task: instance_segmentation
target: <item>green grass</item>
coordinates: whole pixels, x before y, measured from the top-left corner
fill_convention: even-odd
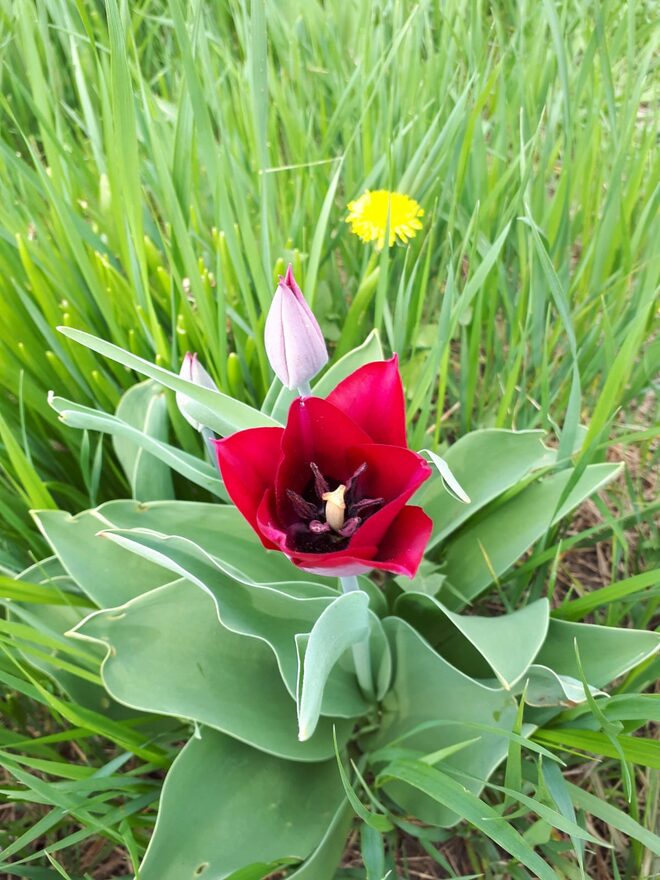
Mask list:
[[[263,323],[277,274],[289,260],[335,351],[346,352],[378,325],[389,350],[398,351],[407,388],[412,447],[442,444],[477,426],[546,427],[570,452],[580,423],[589,425],[582,463],[604,458],[609,441],[636,455],[612,510],[599,501],[604,525],[591,535],[552,535],[520,572],[513,589],[554,590],[562,552],[603,539],[609,546],[609,583],[651,567],[658,555],[649,531],[654,509],[642,476],[653,463],[654,433],[648,414],[638,412],[660,355],[651,324],[659,275],[657,113],[651,76],[658,41],[651,2],[562,2],[533,0],[322,3],[318,0],[229,0],[225,3],[93,0],[0,0],[0,568],[10,575],[44,554],[45,547],[28,514],[32,507],[82,508],[130,492],[110,443],[63,426],[46,403],[47,391],[111,412],[137,376],[57,334],[59,323],[86,330],[174,369],[187,349],[197,352],[224,392],[260,405],[272,379],[263,348]],[[34,826],[44,807],[21,811],[4,838],[27,834],[16,853],[50,844],[74,854],[80,842],[67,834],[100,835],[138,857],[153,819],[153,786],[142,762],[126,773],[114,758],[136,744],[118,741],[109,728],[79,725],[56,704],[52,684],[23,662],[16,668],[18,635],[3,634],[4,759],[14,795],[51,808],[52,825]],[[425,208],[424,229],[409,246],[377,254],[349,233],[345,204],[369,187],[402,190]],[[596,613],[602,622],[650,625],[658,592],[615,598]],[[82,766],[99,769],[115,787],[97,789],[61,779],[57,763],[74,740]],[[174,443],[199,454],[202,450],[169,401]],[[649,860],[636,843],[621,873],[632,880]],[[63,742],[25,745],[25,738],[65,728]],[[615,762],[598,779],[604,796],[617,786]],[[488,860],[486,844],[472,841],[476,862]],[[654,677],[644,673],[630,686],[641,691]],[[51,764],[15,766],[20,756]],[[59,877],[42,857],[45,873],[23,876]],[[120,752],[103,745],[96,735],[106,734]],[[88,869],[72,860],[72,877]],[[179,482],[179,498],[194,491]]]

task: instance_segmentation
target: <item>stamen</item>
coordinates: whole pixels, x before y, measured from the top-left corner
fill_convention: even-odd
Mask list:
[[[346,486],[347,491],[352,489],[354,484],[365,470],[367,469],[367,463],[365,462],[361,464],[347,481]]]
[[[361,522],[361,518],[356,516],[351,518],[347,520],[342,528],[337,531],[343,537],[351,537],[355,532],[359,526]]]
[[[335,531],[339,531],[343,527],[346,507],[344,497],[346,490],[345,484],[340,484],[336,489],[331,492],[327,491],[321,496],[322,500],[326,501],[325,512],[326,520]]]
[[[381,505],[385,502],[383,498],[376,498],[372,499],[363,499],[351,505],[350,508],[352,514],[362,513],[371,507]]]
[[[323,534],[331,531],[330,525],[326,522],[324,523],[318,520],[312,520],[309,524],[309,530],[315,534]]]
[[[313,462],[310,462],[310,467],[314,476],[315,490],[318,498],[323,499],[323,494],[329,492],[329,486],[317,465]]]
[[[310,520],[316,518],[319,512],[317,505],[315,505],[307,501],[298,494],[292,490],[288,489],[286,491],[287,496],[291,502],[296,514],[305,520]]]

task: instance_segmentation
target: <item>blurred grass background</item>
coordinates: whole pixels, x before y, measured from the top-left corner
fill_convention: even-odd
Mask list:
[[[584,461],[605,458],[609,442],[630,466],[623,481],[581,513],[579,552],[551,578],[574,590],[632,575],[657,563],[657,539],[649,526],[658,508],[650,476],[657,454],[651,381],[660,361],[660,345],[653,323],[660,262],[658,250],[657,29],[653,2],[529,0],[353,0],[229,0],[219,3],[148,0],[0,0],[0,565],[9,577],[46,551],[28,513],[32,507],[78,510],[130,491],[109,443],[62,426],[46,402],[47,391],[112,412],[137,376],[58,335],[56,325],[74,325],[176,370],[186,350],[196,351],[222,390],[259,406],[273,378],[263,350],[262,327],[277,275],[289,261],[335,352],[345,353],[377,325],[388,349],[399,353],[407,391],[412,446],[443,444],[478,426],[543,427],[558,437],[589,423]],[[424,229],[409,245],[377,253],[349,233],[346,204],[368,188],[400,190],[417,199],[425,210]],[[4,667],[18,691],[3,704],[13,743],[52,732],[37,702],[58,718],[56,706],[12,665],[10,633],[4,633]],[[86,830],[102,835],[99,859],[118,842],[137,854],[142,820],[137,806]],[[175,442],[192,452],[201,450],[169,400]],[[105,747],[95,741],[96,730],[78,735],[90,766],[97,766]],[[623,869],[637,879],[649,856],[633,847]],[[654,593],[634,612],[637,622],[649,625],[658,602]],[[617,785],[616,765],[597,779],[603,791]],[[630,606],[608,606],[608,623],[626,619]],[[642,772],[640,810],[655,789]],[[157,797],[143,780],[145,804]],[[41,791],[37,803],[61,803]],[[476,864],[489,864],[474,842]],[[40,760],[57,761],[51,744]],[[72,813],[84,827],[89,814]]]

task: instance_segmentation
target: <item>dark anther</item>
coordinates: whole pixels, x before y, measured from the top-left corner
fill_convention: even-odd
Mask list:
[[[297,515],[299,516],[304,520],[311,520],[317,518],[319,511],[317,506],[307,501],[297,493],[287,488],[286,493]]]
[[[367,468],[367,463],[365,462],[360,465],[352,475],[346,482],[346,488],[348,492],[353,488],[355,483],[361,475]]]
[[[372,499],[366,498],[351,505],[351,513],[356,514],[363,513],[370,508],[382,505],[384,502],[384,498],[378,498]]]
[[[287,532],[287,545],[302,553],[327,553],[345,549],[353,537],[367,519],[378,511],[384,504],[384,498],[363,498],[358,481],[367,468],[367,462],[362,463],[345,482],[340,481],[341,475],[331,474],[326,477],[315,462],[310,462],[311,478],[300,493],[287,488],[286,493],[297,521],[290,523]],[[337,516],[337,511],[332,509],[333,502],[340,510],[341,516]]]
[[[338,534],[346,538],[350,537],[354,534],[361,522],[360,517],[355,516],[347,520],[342,528],[338,530]]]
[[[329,485],[315,462],[310,462],[310,467],[314,476],[315,491],[318,498],[321,499],[323,494],[329,492]]]

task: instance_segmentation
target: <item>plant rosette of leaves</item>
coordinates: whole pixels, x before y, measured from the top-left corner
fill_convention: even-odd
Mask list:
[[[469,606],[572,509],[615,477],[621,466],[602,462],[577,469],[545,445],[540,431],[477,430],[462,437],[443,454],[424,451],[436,471],[406,445],[404,399],[395,359],[386,362],[377,333],[330,366],[303,398],[275,380],[260,412],[215,390],[213,382],[175,374],[82,331],[62,327],[64,334],[147,378],[126,393],[114,416],[51,395],[50,402],[66,425],[110,434],[138,500],[116,500],[73,516],[58,510],[34,511],[35,518],[54,555],[40,566],[44,584],[79,592],[99,610],[60,604],[49,625],[98,651],[104,690],[39,661],[81,703],[123,713],[126,708],[189,721],[193,731],[164,782],[156,826],[139,873],[141,880],[258,878],[287,865],[298,880],[332,880],[354,812],[376,832],[386,832],[410,817],[445,829],[466,818],[540,878],[556,876],[531,845],[478,795],[512,747],[526,746],[551,764],[558,759],[527,737],[566,707],[608,701],[602,688],[658,651],[658,637],[650,632],[590,625],[552,618],[545,597],[492,618],[467,613]],[[188,421],[203,432],[208,458],[218,440],[222,480],[215,463],[183,452],[169,443],[165,386],[184,399]],[[172,471],[216,496],[214,503],[175,500]],[[543,808],[574,841],[596,840],[559,808]]]

